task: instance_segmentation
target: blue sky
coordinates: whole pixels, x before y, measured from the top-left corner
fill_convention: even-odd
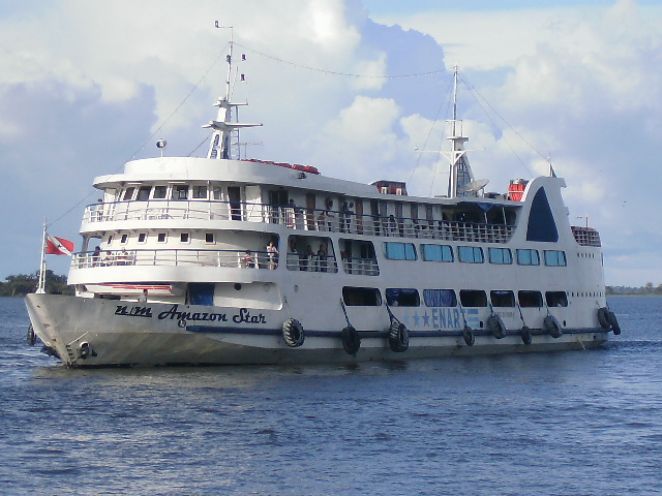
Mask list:
[[[244,136],[255,144],[248,154],[260,158],[315,164],[327,175],[367,182],[382,177],[407,180],[413,193],[424,195],[443,193],[446,167],[434,154],[418,155],[414,148],[440,148],[445,114],[451,67],[457,63],[467,79],[510,124],[488,115],[466,87],[461,87],[460,111],[471,139],[472,163],[477,176],[491,178],[490,188],[502,191],[511,177],[530,177],[546,171],[545,162],[536,151],[552,157],[556,171],[568,180],[565,196],[573,223],[586,214],[602,235],[605,253],[605,273],[608,284],[662,284],[662,222],[654,216],[662,167],[659,150],[662,139],[662,3],[650,1],[441,1],[317,0],[308,2],[201,0],[187,6],[176,0],[113,1],[101,4],[87,0],[0,1],[0,171],[7,187],[2,199],[3,251],[0,261],[0,276],[37,270],[42,217],[58,219],[51,232],[76,240],[83,205],[98,198],[90,185],[94,176],[115,172],[137,151],[137,157],[155,156],[154,133],[169,140],[168,154],[188,154],[207,136],[200,126],[214,115],[211,104],[221,89],[223,67],[215,62],[223,52],[229,33],[212,29],[215,18],[231,24],[249,59],[241,67],[247,82],[236,87],[237,97],[250,99],[243,118],[263,122],[265,126]],[[304,65],[342,72],[375,75],[414,73],[443,69],[431,76],[401,79],[341,77],[304,69]],[[66,257],[49,257],[49,263],[59,273],[68,270]],[[170,114],[198,81],[199,85],[179,112]],[[266,54],[295,63],[283,64],[260,54]]]

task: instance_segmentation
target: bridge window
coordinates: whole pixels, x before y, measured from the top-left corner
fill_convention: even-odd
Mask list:
[[[542,295],[539,291],[529,291],[525,290],[518,292],[518,297],[519,303],[521,307],[537,307],[539,308],[543,306],[543,302]]]
[[[384,243],[385,253],[385,258],[392,260],[404,260],[413,261],[417,259],[416,252],[414,244],[410,243],[386,242]]]
[[[166,198],[167,188],[166,186],[155,186],[153,190],[153,199],[164,199]]]
[[[488,248],[489,262],[492,264],[512,264],[512,254],[509,248]]]
[[[417,289],[411,288],[386,288],[386,299],[389,306],[397,306],[416,307],[420,306],[420,297]]]
[[[139,233],[138,238],[138,243],[144,243],[146,242],[147,234],[145,233]]]
[[[550,266],[567,266],[566,256],[564,251],[554,250],[545,250],[544,255],[545,265]]]
[[[505,290],[494,290],[490,292],[490,298],[491,302],[494,307],[515,307],[515,299],[513,291]]]
[[[182,232],[181,234],[180,232],[180,242],[183,243],[188,243],[189,241],[189,233]]]
[[[374,288],[360,287],[351,287],[347,286],[342,289],[343,300],[346,306],[382,306],[382,299],[381,294],[378,289]]]
[[[205,236],[205,242],[209,244],[215,244],[214,233],[206,233]]]
[[[487,299],[485,291],[479,290],[460,290],[460,300],[463,307],[487,307]]]
[[[177,185],[173,187],[172,192],[172,199],[175,200],[187,200],[188,198],[188,186],[184,185]]]
[[[478,247],[464,246],[458,246],[458,257],[460,262],[467,263],[483,263],[484,261],[483,253],[482,248]]]
[[[528,265],[526,266],[540,265],[539,254],[537,250],[533,249],[516,249],[517,259],[517,263],[520,265]]]
[[[425,305],[429,307],[457,307],[457,298],[454,290],[450,289],[424,289],[423,293]]]
[[[129,201],[133,199],[135,188],[131,187],[125,189],[122,199],[124,201]]]
[[[166,233],[158,233],[157,238],[157,242],[160,243],[165,243],[166,241]]]
[[[567,293],[564,291],[550,291],[545,294],[547,306],[550,307],[568,307],[568,302]]]
[[[194,199],[207,199],[207,186],[193,186],[192,191],[193,189],[193,195],[192,195]]]
[[[453,256],[452,247],[447,245],[443,245],[421,244],[422,255],[422,259],[426,261],[447,262],[453,262]]]

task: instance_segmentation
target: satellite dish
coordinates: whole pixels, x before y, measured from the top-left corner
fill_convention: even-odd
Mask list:
[[[156,143],[156,147],[160,149],[164,149],[167,145],[167,141],[164,139],[159,139]]]
[[[464,192],[470,193],[477,192],[484,188],[490,181],[487,179],[477,179],[463,186],[461,189]]]

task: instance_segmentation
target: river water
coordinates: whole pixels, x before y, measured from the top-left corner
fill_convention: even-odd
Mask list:
[[[362,364],[355,366],[247,367],[69,370],[24,343],[28,319],[21,299],[0,298],[0,494],[104,494],[445,495],[645,495],[662,493],[662,297],[615,297],[608,300],[624,331],[601,350]]]

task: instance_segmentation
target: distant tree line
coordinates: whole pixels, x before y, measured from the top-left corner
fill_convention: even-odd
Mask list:
[[[20,274],[7,276],[5,281],[0,283],[0,296],[23,296],[29,293],[33,293],[36,291],[39,277],[37,272],[30,274]],[[70,295],[74,293],[73,288],[67,286],[66,276],[54,274],[52,270],[46,270],[46,292],[50,294],[63,294]]]
[[[648,282],[643,286],[639,287],[617,286],[606,286],[606,294],[609,295],[662,295],[662,284],[655,286],[652,282]]]

